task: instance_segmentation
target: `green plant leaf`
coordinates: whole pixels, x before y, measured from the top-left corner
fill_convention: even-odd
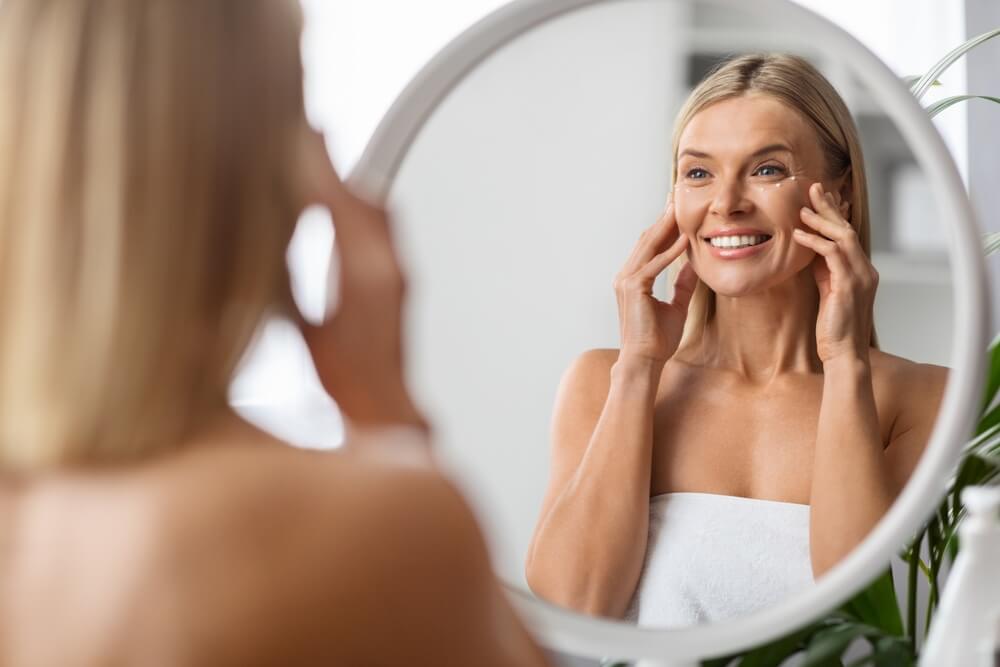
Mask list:
[[[984,251],[986,256],[989,256],[1000,251],[1000,232],[995,232],[984,235]]]
[[[992,428],[1000,423],[1000,404],[998,404],[983,416],[976,428],[976,433],[982,433]]]
[[[957,533],[953,533],[949,538],[946,544],[949,559],[952,563],[956,559],[959,549],[959,536]]]
[[[863,656],[847,665],[847,667],[863,667],[869,665],[873,665],[877,667],[913,667],[916,660],[915,655],[909,648],[907,641],[902,638],[882,637],[877,639],[869,638],[872,649],[870,654]]]
[[[915,663],[915,656],[906,642],[898,638],[890,637],[881,637],[873,645],[873,664],[877,667],[912,667]]]
[[[921,79],[921,75],[907,75],[902,77],[905,85],[912,90],[916,83]],[[941,80],[935,80],[930,86],[938,86],[942,85]]]
[[[998,390],[1000,390],[1000,335],[993,342],[989,351],[987,370],[986,389],[984,394],[980,413],[984,413],[992,404],[996,398]],[[987,236],[992,236],[996,237],[991,242],[995,244],[997,250],[1000,250],[1000,233]],[[984,430],[977,430],[977,434],[982,434]]]
[[[888,635],[897,636],[905,636],[905,632],[897,598],[891,569],[888,569],[842,607],[841,609],[849,618],[876,628]]]
[[[966,100],[977,99],[982,99],[994,102],[1000,104],[1000,98],[990,96],[972,95],[958,95],[956,96],[950,96],[937,101],[925,108],[925,110],[928,114],[932,118],[949,107],[955,104]]]
[[[732,661],[737,658],[733,656],[728,656],[723,658],[718,658],[703,660],[699,663],[701,667],[728,667]],[[605,667],[603,664],[601,667]]]
[[[1000,29],[994,29],[973,38],[952,50],[933,66],[911,87],[911,92],[919,101],[932,84],[947,68],[967,52],[973,48],[986,41],[1000,35]]]
[[[963,455],[969,453],[975,453],[990,452],[994,450],[1000,442],[1000,425],[996,425],[988,429],[977,435],[963,447]],[[985,414],[985,406],[983,412]]]
[[[822,630],[815,634],[809,642],[805,652],[801,667],[823,667],[842,664],[840,658],[854,640],[879,632],[875,629],[863,624],[845,623]]]
[[[737,667],[777,667],[789,657],[804,648],[806,642],[818,631],[828,626],[831,622],[831,618],[824,618],[772,641],[754,648],[744,653],[718,658],[704,660],[700,663],[702,667],[729,667],[732,663]],[[837,615],[833,618],[838,621],[841,617]],[[734,659],[739,662],[733,663]]]

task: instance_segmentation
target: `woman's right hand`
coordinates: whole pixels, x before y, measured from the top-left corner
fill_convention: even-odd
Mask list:
[[[674,205],[671,199],[660,219],[643,233],[614,282],[619,314],[621,345],[620,358],[638,358],[664,364],[675,352],[680,342],[689,303],[698,279],[690,263],[685,264],[674,285],[674,301],[667,303],[656,299],[651,292],[657,276],[684,253],[688,246],[688,237],[680,233],[674,213]]]
[[[299,323],[322,385],[348,419],[357,426],[413,426],[427,431],[427,423],[413,402],[405,384],[402,331],[402,310],[405,293],[405,280],[392,238],[388,216],[382,208],[363,199],[342,182],[330,161],[322,136],[315,133],[307,148],[307,200],[328,208],[333,220],[337,261],[339,295],[337,311],[320,325],[313,325],[302,319]]]

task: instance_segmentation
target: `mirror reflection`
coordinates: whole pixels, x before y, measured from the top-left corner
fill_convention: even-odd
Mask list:
[[[598,4],[557,18],[514,40],[475,69],[438,107],[409,150],[391,191],[403,251],[414,277],[410,322],[415,344],[410,375],[442,430],[443,456],[472,496],[491,531],[497,572],[507,582],[572,610],[658,627],[680,627],[742,617],[805,590],[860,543],[892,504],[916,465],[932,429],[946,378],[951,332],[951,292],[943,214],[929,197],[922,171],[894,125],[844,64],[774,17],[716,11],[710,3],[643,1]]]

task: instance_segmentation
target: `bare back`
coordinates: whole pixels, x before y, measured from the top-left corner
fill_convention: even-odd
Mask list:
[[[110,665],[395,664],[420,655],[437,664],[543,665],[543,658],[507,605],[492,577],[482,539],[468,509],[449,483],[432,470],[373,463],[350,455],[300,451],[263,437],[249,444],[212,443],[142,465],[116,471],[62,474],[20,485],[5,484],[0,509],[0,605],[0,665]]]

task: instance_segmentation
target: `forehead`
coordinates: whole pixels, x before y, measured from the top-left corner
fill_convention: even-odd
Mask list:
[[[689,147],[721,159],[740,157],[768,144],[783,143],[789,146],[800,158],[808,160],[819,156],[819,146],[813,130],[799,113],[770,95],[746,95],[716,102],[701,110],[693,116],[684,129],[678,141],[678,153]]]

